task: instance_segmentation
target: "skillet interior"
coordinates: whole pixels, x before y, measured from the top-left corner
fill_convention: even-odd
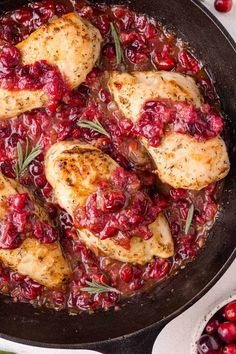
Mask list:
[[[236,108],[235,104],[236,88],[236,54],[233,46],[207,15],[203,14],[202,10],[189,0],[147,0],[144,5],[143,0],[132,0],[129,5],[138,12],[144,12],[161,20],[165,23],[172,24],[178,35],[190,42],[192,48],[196,50],[197,55],[206,65],[213,78],[217,80],[216,87],[222,102],[223,109],[231,120],[227,122],[230,131],[229,148],[231,159],[231,172],[226,178],[221,202],[222,208],[219,216],[209,236],[206,246],[196,260],[174,278],[170,279],[159,286],[152,296],[129,304],[122,311],[114,312],[101,312],[91,316],[84,314],[80,316],[70,316],[66,313],[34,309],[29,305],[20,303],[12,304],[6,297],[1,297],[0,306],[0,331],[3,337],[25,342],[37,342],[36,345],[82,348],[92,348],[109,353],[148,353],[141,349],[145,339],[150,341],[161,326],[196,300],[217,280],[234,258],[233,251],[236,245],[236,239],[235,235],[236,225],[235,211],[236,205],[236,159],[233,152],[236,141],[234,131],[236,127]],[[135,341],[131,343],[132,337],[126,339],[125,348],[120,341],[95,345],[96,342],[118,337],[132,333],[155,324],[153,328],[146,331],[145,336],[137,334]],[[0,1],[0,6],[2,10],[19,7],[24,1]],[[126,349],[135,342],[135,351]],[[117,3],[120,1],[105,1],[111,3]],[[85,343],[95,343],[90,345]]]

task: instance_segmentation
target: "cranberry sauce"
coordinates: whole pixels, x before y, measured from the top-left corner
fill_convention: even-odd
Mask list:
[[[222,125],[217,96],[210,80],[203,68],[185,44],[153,19],[145,15],[135,13],[124,7],[99,4],[90,5],[81,1],[75,2],[75,12],[92,22],[100,31],[103,37],[101,56],[97,65],[77,89],[70,91],[66,88],[57,69],[43,61],[24,67],[20,65],[20,54],[14,46],[40,26],[72,10],[71,3],[47,1],[30,3],[20,9],[3,14],[0,18],[0,85],[11,90],[26,89],[42,89],[50,96],[50,108],[33,110],[7,120],[0,120],[0,171],[6,176],[17,180],[29,189],[44,207],[46,212],[56,227],[57,231],[49,223],[40,221],[32,211],[33,205],[29,198],[24,194],[9,198],[6,215],[0,227],[0,248],[17,248],[29,232],[41,242],[49,243],[58,240],[73,271],[72,281],[59,289],[51,290],[9,269],[2,264],[0,268],[0,291],[11,296],[16,301],[30,302],[35,306],[45,306],[57,309],[67,309],[72,312],[93,311],[100,308],[107,309],[117,305],[122,294],[126,296],[141,289],[146,289],[165,277],[176,272],[188,262],[194,259],[204,243],[218,208],[216,197],[218,185],[211,185],[198,192],[171,188],[159,182],[157,186],[153,163],[146,150],[136,138],[144,135],[152,145],[157,146],[163,133],[170,128],[182,133],[188,133],[200,139],[206,139],[216,136],[222,130]],[[175,245],[175,255],[167,260],[157,258],[144,266],[123,263],[106,257],[98,256],[82,244],[68,214],[53,202],[52,189],[46,180],[44,172],[44,157],[46,151],[53,143],[68,139],[78,139],[89,142],[111,156],[120,166],[108,182],[100,185],[99,190],[88,198],[85,208],[77,208],[75,215],[77,228],[86,227],[102,239],[113,237],[115,242],[128,249],[132,234],[146,239],[153,237],[147,226],[154,221],[159,212],[163,211],[168,219]],[[120,113],[109,92],[107,84],[109,70],[170,70],[194,76],[205,100],[205,105],[197,109],[183,102],[159,101],[148,102],[144,107],[140,121],[135,126]],[[20,174],[16,175],[16,167],[19,143],[23,153],[40,144],[40,152]],[[77,125],[80,120],[99,120],[108,135]],[[107,287],[107,291],[94,294],[83,290],[89,282],[95,282]],[[118,63],[115,44],[111,29],[111,22],[117,31],[121,46],[121,59]],[[188,228],[186,226],[189,210],[194,207],[193,217]]]

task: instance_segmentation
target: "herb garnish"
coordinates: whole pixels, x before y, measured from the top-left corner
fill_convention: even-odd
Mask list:
[[[192,203],[191,206],[189,208],[187,217],[185,227],[185,234],[187,235],[189,232],[191,224],[193,219],[194,211],[194,206]]]
[[[114,41],[115,45],[116,55],[116,59],[118,66],[121,62],[122,58],[122,52],[119,38],[115,25],[112,23],[110,23],[111,31]]]
[[[17,150],[18,158],[15,167],[15,171],[17,180],[18,180],[21,174],[24,173],[24,172],[31,162],[41,153],[42,149],[40,145],[38,143],[30,152],[29,149],[29,143],[27,138],[26,141],[25,153],[23,153],[23,151],[22,146],[20,142],[17,143]]]
[[[118,291],[117,289],[105,284],[101,284],[93,280],[92,282],[88,281],[86,281],[86,285],[87,283],[88,287],[81,288],[82,291],[85,291],[91,294],[97,294],[107,292],[113,292],[120,293],[119,289]]]
[[[81,120],[77,121],[77,124],[79,127],[86,128],[99,132],[101,134],[106,136],[111,139],[111,138],[110,134],[109,134],[98,120],[98,119],[93,120],[95,121],[85,120]]]

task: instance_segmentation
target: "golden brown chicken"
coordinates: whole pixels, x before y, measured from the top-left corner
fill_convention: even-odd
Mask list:
[[[20,246],[14,249],[4,249],[0,248],[0,260],[7,266],[26,276],[28,276],[39,283],[48,287],[49,288],[57,288],[70,276],[71,272],[70,268],[62,253],[62,251],[58,242],[54,242],[50,244],[41,243],[35,238],[29,236],[22,242]],[[5,177],[0,173],[0,222],[4,218],[6,211],[6,204],[8,196],[27,192],[27,190],[15,181]],[[35,211],[33,212],[41,219],[39,220],[49,221],[47,216],[43,208],[35,202],[32,196],[31,198],[34,202]]]
[[[31,64],[40,60],[45,60],[50,64],[56,65],[68,87],[72,89],[76,87],[85,80],[86,76],[92,69],[99,56],[102,38],[99,31],[90,23],[75,13],[69,13],[41,27],[34,32],[26,39],[16,46],[21,53],[21,65]],[[49,102],[48,95],[41,90],[29,90],[11,91],[0,88],[0,95],[1,104],[0,113],[0,119],[9,118],[34,108],[38,108],[47,106]]]
[[[97,190],[100,182],[108,180],[119,165],[110,157],[91,145],[75,141],[64,141],[55,144],[48,150],[45,160],[45,167],[46,177],[53,188],[56,201],[63,208],[73,217],[75,210],[78,206],[83,207],[89,195]],[[129,250],[116,244],[111,238],[103,240],[100,239],[87,229],[82,229],[78,230],[80,239],[91,249],[96,253],[100,252],[120,261],[133,263],[144,264],[152,260],[153,256],[158,256],[162,258],[167,258],[173,255],[174,249],[173,241],[168,223],[164,215],[160,214],[156,219],[149,227],[153,233],[153,237],[148,240],[138,237],[132,237]]]
[[[182,188],[200,190],[209,184],[217,181],[225,177],[229,170],[230,165],[226,147],[224,142],[221,137],[212,138],[204,142],[200,141],[193,137],[173,132],[163,138],[159,147],[152,147],[145,138],[142,138],[142,142],[149,152],[154,161],[158,175],[161,181],[175,188]],[[119,108],[124,115],[135,123],[138,121],[142,107],[146,101],[154,99],[170,99],[173,101],[185,101],[199,107],[203,101],[198,88],[194,80],[190,77],[178,73],[170,72],[150,72],[134,72],[128,73],[116,72],[112,72],[109,81],[109,87]]]

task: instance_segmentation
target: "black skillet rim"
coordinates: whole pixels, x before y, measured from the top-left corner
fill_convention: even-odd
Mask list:
[[[114,338],[101,341],[93,342],[89,342],[77,344],[52,344],[35,341],[31,340],[23,339],[5,334],[0,333],[0,338],[2,338],[14,342],[30,346],[34,346],[43,348],[66,349],[87,349],[96,350],[95,346],[105,345],[114,342],[131,338],[135,334],[137,335],[149,330],[155,329],[157,322],[151,325],[139,330],[132,333]],[[158,326],[165,325],[179,315],[185,311],[195,303],[202,297],[211,289],[227,270],[236,258],[236,247],[232,252],[227,261],[206,286],[200,291],[190,300],[185,304],[162,320],[158,321]],[[214,24],[224,36],[228,42],[232,47],[236,55],[236,43],[232,37],[226,29],[216,17],[198,0],[190,0],[194,5],[200,8],[204,15],[208,17]]]

